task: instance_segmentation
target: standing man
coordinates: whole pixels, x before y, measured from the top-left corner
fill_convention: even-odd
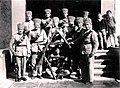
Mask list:
[[[69,23],[67,32],[66,33],[66,37],[69,41],[69,39],[73,39],[75,31],[76,31],[78,27],[75,25],[75,17],[73,16],[68,16],[68,23]]]
[[[35,77],[36,76],[39,78],[43,78],[41,77],[42,75],[42,69],[43,59],[40,58],[42,57],[40,57],[42,53],[43,49],[44,48],[47,41],[47,36],[45,31],[44,30],[43,28],[42,30],[40,24],[41,26],[41,19],[37,18],[35,18],[34,20],[33,18],[35,28],[34,29],[30,31],[29,36],[30,41],[31,45],[32,60],[31,63],[32,61],[33,70],[33,74],[31,74]]]
[[[97,24],[98,30],[97,28],[99,42],[99,47],[102,51],[102,49],[106,49],[107,47],[107,42],[106,37],[107,39],[106,35],[107,33],[106,27],[106,23],[105,18],[104,20],[101,13],[98,13],[98,17]]]
[[[116,30],[116,26],[115,28],[116,23],[115,19],[112,14],[112,11],[110,10],[109,9],[106,13],[106,17],[105,18],[107,23],[108,37],[109,41],[110,39],[110,45],[108,46],[112,47],[116,47],[118,44],[117,43]],[[113,41],[113,42],[112,43],[112,41]]]
[[[24,76],[26,68],[26,57],[30,57],[30,43],[28,37],[25,35],[23,35],[24,29],[23,25],[24,24],[20,23],[17,25],[18,29],[18,33],[17,33],[14,35],[13,36],[10,42],[10,48],[13,54],[16,58],[16,60],[18,67],[18,75],[17,73],[18,77],[18,81],[22,80],[25,81],[27,80]]]
[[[26,17],[26,22],[25,20],[24,25],[25,33],[28,35],[31,30],[34,29],[34,22],[32,20],[32,11],[26,11],[26,15],[25,13]]]
[[[42,24],[41,22],[42,29],[44,29],[48,37],[49,31],[52,27],[53,21],[52,23],[51,13],[51,9],[46,9],[44,10],[45,14],[45,17],[46,18],[42,19]]]
[[[60,21],[61,26],[69,26],[68,23],[68,9],[67,8],[63,8],[62,11],[62,19]]]
[[[74,56],[73,64],[76,74],[76,78],[77,76],[80,80],[81,76],[81,68],[80,63],[81,65],[80,61],[80,57],[79,52],[80,48],[80,44],[74,44],[73,46],[73,50],[74,54],[73,52]],[[73,33],[73,37],[72,41],[76,40],[78,37],[79,39],[79,37],[81,33],[83,29],[84,31],[83,26],[83,18],[81,17],[77,17],[75,22],[77,27],[77,30],[76,28],[74,35]]]
[[[63,29],[63,33],[66,34],[67,31],[68,33],[68,28],[69,24],[68,19],[68,9],[67,8],[63,8],[62,11],[62,18],[60,19],[59,26]]]
[[[85,82],[88,82],[93,83],[94,79],[94,54],[95,54],[98,47],[98,42],[97,33],[93,30],[91,29],[91,25],[92,25],[90,21],[91,20],[87,20],[85,21],[84,22],[84,28],[86,29],[83,29],[79,37],[79,38],[74,41],[75,45],[76,43],[80,44],[80,59],[81,65],[82,79],[85,84],[87,83]]]

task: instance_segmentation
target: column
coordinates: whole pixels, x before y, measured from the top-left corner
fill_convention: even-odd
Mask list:
[[[17,24],[20,22],[24,22],[25,21],[25,17],[26,5],[26,0],[11,0],[12,6],[12,34],[15,34],[17,31]]]
[[[117,35],[120,35],[120,0],[115,0],[115,13],[116,25],[116,31]]]

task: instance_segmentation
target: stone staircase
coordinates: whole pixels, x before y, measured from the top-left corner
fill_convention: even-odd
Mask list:
[[[95,55],[94,67],[95,71],[94,70],[95,80],[107,80],[120,79],[120,75],[118,74],[120,74],[119,65],[119,48],[110,48],[107,50],[98,50],[96,54]]]

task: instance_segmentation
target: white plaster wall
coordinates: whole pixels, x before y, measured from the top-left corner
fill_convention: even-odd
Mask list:
[[[26,4],[26,0],[11,0],[12,2],[11,1],[12,7],[12,34],[15,34],[17,31],[17,24],[20,22],[24,22],[25,20],[25,16]]]
[[[104,14],[105,14],[107,10],[111,10],[114,16],[115,12],[115,0],[101,0],[101,13]]]
[[[116,31],[117,35],[120,35],[120,0],[115,0],[115,15],[116,23],[116,27],[117,33]]]

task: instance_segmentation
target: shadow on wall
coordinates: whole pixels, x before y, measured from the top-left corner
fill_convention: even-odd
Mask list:
[[[98,57],[98,60],[100,58],[101,59],[102,58],[107,60],[105,60],[100,64],[103,65],[107,65],[102,69],[103,73],[101,76],[106,77],[118,79],[120,79],[120,75],[119,64],[119,54],[120,50],[119,52],[120,48],[109,48],[109,52],[108,50],[107,55],[103,55]]]
[[[10,51],[7,49],[5,50],[3,50],[2,54],[3,53],[5,57],[5,61],[6,71],[6,78],[9,78],[10,73],[13,72],[14,72],[14,62],[11,57]]]

